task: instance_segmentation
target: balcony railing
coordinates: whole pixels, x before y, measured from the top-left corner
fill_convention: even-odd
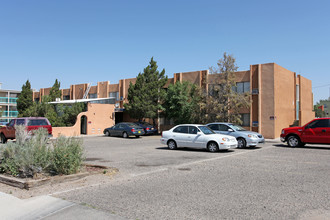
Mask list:
[[[6,97],[0,97],[0,103],[5,103],[16,104],[17,102],[17,98],[8,97],[10,98]]]
[[[2,111],[2,117],[17,117],[18,115],[18,111]]]

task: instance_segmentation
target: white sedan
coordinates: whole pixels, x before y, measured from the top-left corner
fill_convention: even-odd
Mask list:
[[[234,148],[237,148],[237,142],[236,138],[228,135],[217,134],[209,128],[207,126],[194,124],[184,124],[182,125],[178,125],[167,131],[162,131],[161,143],[167,145],[169,149],[173,150],[179,147],[201,148],[205,148],[211,152],[216,152],[220,150],[226,150]]]

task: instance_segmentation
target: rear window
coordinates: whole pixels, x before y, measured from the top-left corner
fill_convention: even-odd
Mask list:
[[[28,122],[28,126],[43,126],[48,125],[47,121],[44,119],[30,119]]]
[[[127,123],[127,126],[134,128],[140,128],[140,126],[136,124],[132,123]]]

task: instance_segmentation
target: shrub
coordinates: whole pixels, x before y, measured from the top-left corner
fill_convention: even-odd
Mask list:
[[[78,172],[84,160],[84,156],[82,144],[82,139],[72,138],[59,137],[54,143],[53,145],[54,149],[53,148],[52,163],[52,171],[56,174],[67,174],[65,175],[72,174]]]
[[[33,136],[29,136],[26,131],[24,126],[16,126],[16,142],[11,142],[6,145],[1,151],[1,156],[0,171],[14,176],[25,177],[31,177],[38,173],[45,172],[49,168],[50,164],[51,154],[51,150],[49,146],[47,146],[47,138],[48,132],[44,129],[40,129],[33,132],[34,134]]]
[[[24,126],[16,126],[16,142],[9,142],[0,149],[0,172],[20,177],[32,177],[37,173],[60,174],[70,174],[78,172],[84,159],[82,141],[77,139],[61,137],[59,138],[51,144],[47,144],[48,137],[48,133],[46,129],[39,129],[34,131],[32,136],[27,133]]]

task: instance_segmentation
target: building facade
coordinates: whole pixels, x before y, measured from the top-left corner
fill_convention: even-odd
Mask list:
[[[237,92],[250,92],[252,103],[249,109],[242,109],[243,126],[250,130],[258,132],[262,134],[267,138],[276,138],[280,136],[281,129],[289,126],[293,124],[302,125],[315,117],[313,109],[312,81],[305,78],[274,63],[268,63],[262,64],[251,65],[249,70],[236,72],[235,74],[236,78]],[[115,99],[115,104],[114,112],[109,112],[109,117],[114,115],[114,123],[133,120],[125,113],[124,104],[127,100],[129,84],[137,82],[135,77],[130,79],[122,79],[116,84],[112,84],[108,81],[102,82],[98,82],[95,87],[87,83],[72,85],[67,89],[62,89],[62,95],[61,100],[72,100],[88,98],[104,98],[111,97]],[[189,81],[205,89],[216,82],[215,74],[209,74],[209,70],[203,70],[199,71],[175,73],[173,78],[169,78],[166,87],[179,81]],[[33,92],[33,97],[34,101],[39,101],[42,96],[49,94],[51,88],[43,88],[38,92]],[[159,124],[160,130],[166,129],[171,126],[168,120],[160,119]],[[111,125],[104,125],[105,128]]]
[[[18,116],[17,105],[17,100],[18,96],[20,93],[20,91],[10,90],[5,90],[1,89],[1,82],[0,84],[0,122],[3,123],[7,123],[12,119],[17,117]]]

